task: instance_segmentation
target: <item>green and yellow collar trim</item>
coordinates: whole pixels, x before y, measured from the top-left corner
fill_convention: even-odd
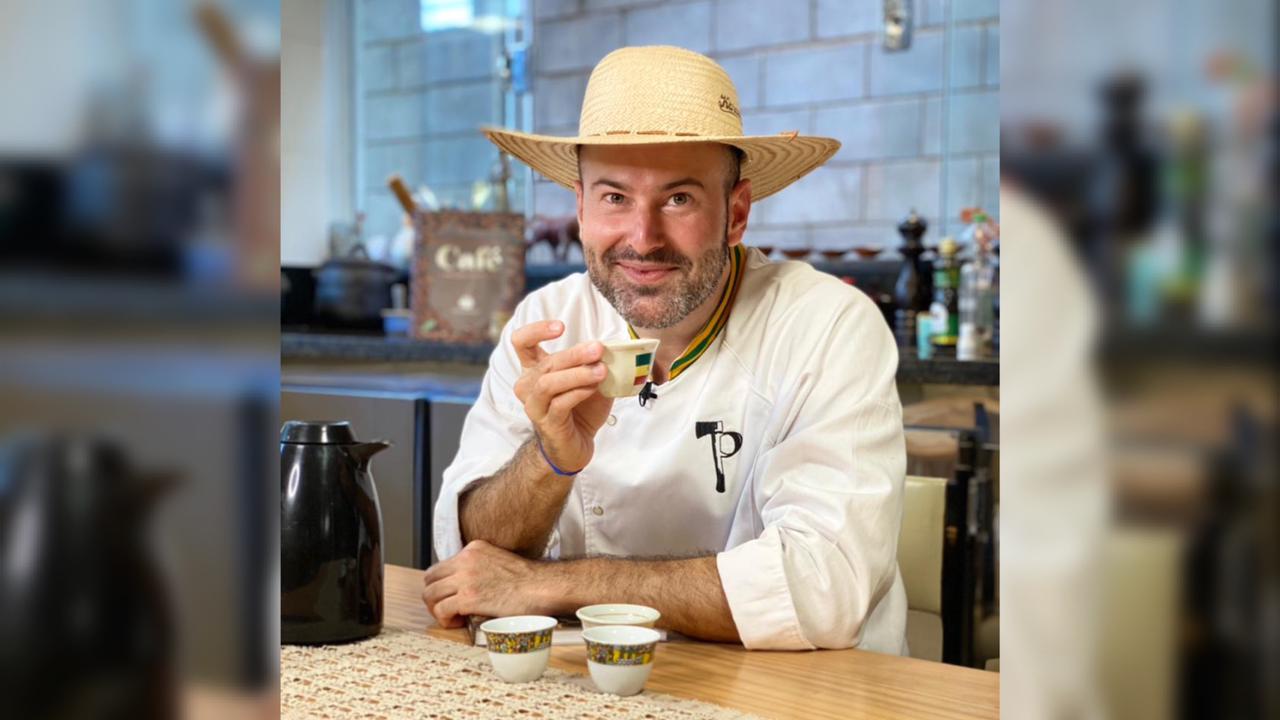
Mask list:
[[[740,244],[730,248],[730,275],[716,307],[708,321],[692,340],[681,355],[673,362],[668,375],[668,380],[672,380],[691,365],[708,349],[727,323],[733,305],[745,270],[747,250]],[[634,329],[628,323],[628,331],[632,339],[639,338]]]

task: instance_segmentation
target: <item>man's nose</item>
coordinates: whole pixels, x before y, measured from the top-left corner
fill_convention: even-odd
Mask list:
[[[628,239],[629,246],[637,253],[642,256],[647,255],[666,244],[666,237],[660,210],[656,208],[641,207],[637,210],[633,225],[633,231]]]

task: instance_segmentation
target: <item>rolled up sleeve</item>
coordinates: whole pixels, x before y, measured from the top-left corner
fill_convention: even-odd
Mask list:
[[[458,453],[445,471],[433,515],[433,538],[436,555],[442,560],[457,554],[463,547],[458,509],[458,498],[477,482],[494,474],[510,461],[516,451],[532,434],[530,423],[514,393],[514,382],[519,374],[519,363],[510,342],[510,332],[516,324],[515,320],[509,323],[491,357],[477,401],[468,413],[464,422]]]
[[[895,384],[897,353],[891,336],[877,316],[878,325],[867,322],[832,333],[790,378],[775,405],[772,446],[760,455],[753,470],[753,499],[764,527],[758,537],[717,555],[722,585],[743,644],[751,649],[804,649],[864,646],[869,617],[879,622],[869,649],[901,653],[905,628],[905,598],[891,599],[904,606],[889,613],[877,612],[880,603],[899,583],[896,556],[905,469],[905,453],[900,405]]]

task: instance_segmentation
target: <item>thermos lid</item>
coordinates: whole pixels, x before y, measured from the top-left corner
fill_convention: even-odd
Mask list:
[[[280,443],[311,444],[353,444],[357,442],[348,421],[303,421],[295,420],[284,423],[281,432]]]

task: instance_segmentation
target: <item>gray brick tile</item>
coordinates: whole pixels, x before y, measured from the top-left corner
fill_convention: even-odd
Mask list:
[[[871,48],[870,94],[876,96],[937,91],[942,87],[943,63],[943,36],[941,32],[916,33],[909,49],[898,52],[885,52],[878,43]]]
[[[426,130],[430,133],[450,133],[464,131],[477,131],[482,124],[499,124],[502,119],[502,107],[500,98],[494,87],[495,83],[481,82],[463,85],[449,86],[435,89],[426,94]]]
[[[810,6],[808,2],[778,2],[774,0],[716,0],[714,25],[716,50],[722,51],[802,41],[809,38]]]
[[[422,143],[397,143],[393,145],[380,145],[372,146],[366,145],[363,157],[365,184],[368,188],[385,188],[388,176],[393,173],[399,173],[410,187],[415,187],[424,180],[421,169],[423,147]]]
[[[435,32],[420,42],[401,45],[397,50],[401,88],[445,81],[486,78],[495,76],[494,63],[501,50],[501,40],[498,36],[461,29]]]
[[[922,151],[922,155],[937,155],[941,153],[942,133],[942,100],[940,96],[934,96],[924,100],[924,121]]]
[[[470,183],[477,181],[487,181],[498,156],[498,149],[482,136],[471,138],[455,138],[427,141],[423,153],[423,174],[425,182],[431,185]]]
[[[584,74],[557,77],[536,78],[533,98],[535,126],[541,133],[545,128],[577,126],[579,119],[588,76]]]
[[[364,103],[364,124],[366,137],[370,139],[382,139],[411,137],[421,135],[425,130],[425,98],[421,92],[367,98]]]
[[[864,42],[853,42],[831,47],[807,48],[768,55],[765,59],[765,91],[763,99],[767,106],[774,106],[856,99],[864,95],[864,68],[866,49]]]
[[[953,22],[961,22],[999,17],[1000,4],[999,0],[953,0]]]
[[[935,222],[939,213],[940,177],[940,162],[929,160],[869,165],[866,169],[866,219],[872,221],[898,221],[914,209],[931,223]]]
[[[538,21],[576,14],[582,10],[582,0],[533,0],[533,18]]]
[[[956,93],[951,96],[948,123],[949,150],[953,153],[980,152],[996,152],[999,148],[999,93],[994,91],[974,93]]]
[[[627,45],[673,45],[704,53],[710,51],[712,7],[710,0],[633,9],[627,14],[625,26],[625,41]]]
[[[999,217],[1000,158],[998,154],[993,154],[984,157],[982,161],[982,176],[981,207],[996,217]]]
[[[397,80],[394,48],[387,46],[371,46],[361,49],[360,64],[360,76],[362,89],[365,92],[394,89]]]
[[[1000,85],[1000,45],[999,24],[987,26],[985,30],[986,38],[984,66],[984,82],[988,85]]]
[[[418,0],[360,0],[361,38],[364,42],[397,38],[414,37],[420,33],[420,8]]]
[[[814,134],[837,138],[843,145],[834,158],[838,160],[860,160],[911,157],[920,155],[922,132],[922,101],[918,99],[872,102],[842,107],[815,110]]]
[[[956,27],[952,32],[951,59],[949,66],[951,88],[963,88],[979,86],[982,82],[982,75],[985,58],[983,51],[984,28],[975,25]]]
[[[820,167],[779,194],[765,199],[759,204],[760,220],[764,225],[840,222],[857,220],[863,181],[861,168]]]
[[[828,38],[879,32],[882,28],[883,11],[881,3],[862,0],[817,0],[816,19],[817,37]]]
[[[592,69],[606,54],[622,45],[622,17],[616,13],[586,15],[576,19],[539,23],[535,43],[536,67],[540,73],[577,69]]]

